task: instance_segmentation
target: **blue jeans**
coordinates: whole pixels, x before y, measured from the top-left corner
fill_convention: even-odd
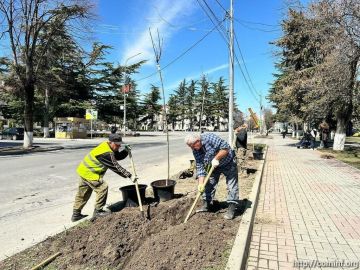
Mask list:
[[[224,166],[216,168],[213,172],[209,179],[208,183],[206,184],[205,191],[203,194],[203,200],[210,202],[214,199],[216,190],[219,180],[221,174],[225,175],[228,193],[227,202],[230,202],[239,200],[238,176],[238,171],[237,169],[236,156],[234,159]]]

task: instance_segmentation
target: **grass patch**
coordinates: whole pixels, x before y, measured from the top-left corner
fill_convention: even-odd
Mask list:
[[[88,227],[93,223],[88,220],[85,220],[81,222],[76,225],[78,228],[84,228]]]
[[[354,167],[360,169],[360,147],[350,146],[345,146],[344,151],[337,151],[330,149],[317,149],[323,154],[333,155],[336,159],[337,159]],[[348,139],[349,138],[345,139],[348,140]]]
[[[346,137],[346,143],[360,143],[360,137],[356,137],[352,136],[354,137]]]

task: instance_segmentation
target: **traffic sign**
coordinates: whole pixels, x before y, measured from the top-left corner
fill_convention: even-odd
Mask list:
[[[96,110],[90,109],[86,109],[86,114],[85,116],[86,120],[97,120],[98,116],[98,111]]]

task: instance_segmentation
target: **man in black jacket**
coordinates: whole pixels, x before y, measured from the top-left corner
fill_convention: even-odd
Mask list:
[[[241,158],[244,159],[246,155],[247,145],[247,126],[248,125],[244,124],[235,129],[236,135],[236,147],[241,153]]]

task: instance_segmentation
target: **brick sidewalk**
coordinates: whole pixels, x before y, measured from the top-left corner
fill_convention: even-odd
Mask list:
[[[297,149],[291,139],[283,139],[275,133],[272,140],[266,140],[269,146],[264,171],[259,200],[246,269],[305,269],[306,263],[312,263],[314,267],[307,267],[307,269],[355,269],[360,263],[360,171],[339,161],[321,159],[318,151],[314,151],[310,149]],[[348,264],[352,263],[356,267],[349,268],[349,265],[341,267],[344,262]]]

